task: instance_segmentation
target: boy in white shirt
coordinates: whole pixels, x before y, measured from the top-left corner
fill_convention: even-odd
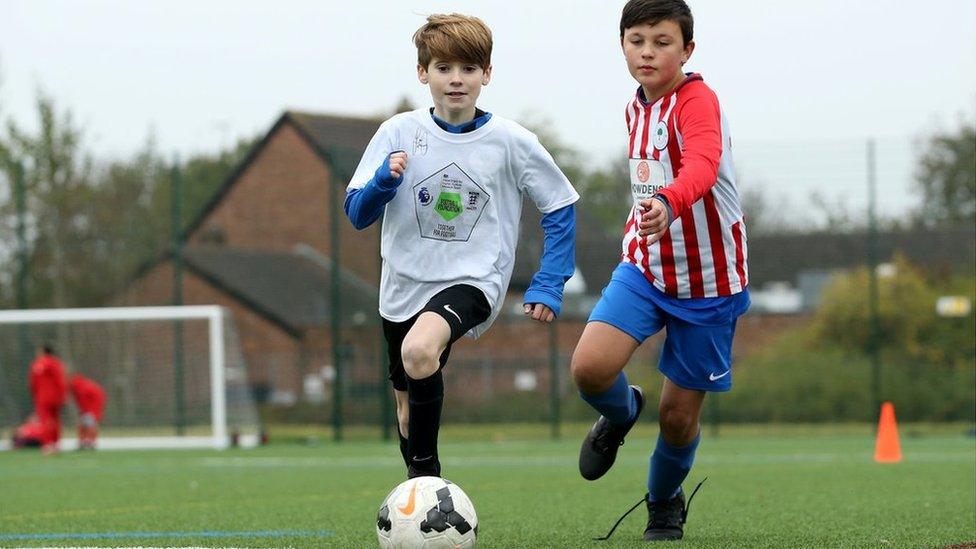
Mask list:
[[[382,216],[381,254],[383,259],[379,307],[390,356],[390,377],[395,391],[401,450],[409,478],[440,475],[437,441],[443,397],[443,369],[453,343],[464,334],[477,337],[489,328],[501,309],[513,269],[523,195],[527,195],[543,215],[545,243],[539,269],[525,294],[523,311],[535,321],[550,322],[559,314],[564,283],[574,272],[575,219],[573,205],[580,197],[534,134],[516,123],[476,108],[476,100],[491,76],[492,33],[481,20],[463,14],[432,15],[413,37],[418,50],[418,79],[430,88],[434,107],[398,114],[382,124],[369,144],[347,189],[345,211],[357,229],[365,228]]]

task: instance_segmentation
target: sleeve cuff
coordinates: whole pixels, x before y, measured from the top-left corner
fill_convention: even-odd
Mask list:
[[[529,304],[540,303],[550,308],[558,318],[561,311],[561,307],[562,295],[552,290],[533,288],[529,288],[524,294],[523,304]]]
[[[402,177],[391,177],[390,172],[390,156],[394,153],[390,153],[386,158],[380,167],[374,172],[374,182],[381,190],[392,190],[397,188],[402,180]]]

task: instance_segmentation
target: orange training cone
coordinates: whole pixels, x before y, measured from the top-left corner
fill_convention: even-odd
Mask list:
[[[896,463],[901,461],[902,457],[896,423],[894,408],[892,402],[884,402],[882,405],[877,434],[876,446],[874,460],[879,463]]]

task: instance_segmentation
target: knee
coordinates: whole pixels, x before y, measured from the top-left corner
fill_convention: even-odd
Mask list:
[[[675,407],[663,406],[659,409],[659,422],[661,430],[665,437],[670,442],[674,442],[682,445],[692,441],[698,432],[698,423],[697,416],[689,411],[680,409]]]
[[[571,363],[571,373],[575,384],[580,391],[587,394],[597,394],[606,390],[612,383],[615,376],[609,376],[596,360],[581,353],[575,353]]]
[[[439,368],[439,354],[433,345],[421,341],[409,340],[404,341],[401,351],[404,369],[408,377],[415,379],[423,379],[436,373]]]

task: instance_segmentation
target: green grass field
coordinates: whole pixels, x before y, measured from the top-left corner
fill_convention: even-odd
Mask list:
[[[322,439],[315,445],[273,445],[253,450],[68,453],[49,457],[30,451],[0,453],[0,547],[80,546],[319,547],[375,547],[375,513],[384,495],[405,476],[395,444],[356,439],[337,445]],[[868,426],[823,428],[724,428],[717,439],[707,428],[688,484],[709,477],[693,503],[683,547],[940,547],[976,540],[976,439],[965,435],[966,426],[936,429],[902,428],[903,463],[883,465],[872,462],[873,442]],[[544,427],[446,428],[442,435],[441,452],[445,475],[462,486],[477,506],[480,523],[479,548],[547,547],[640,547],[646,513],[640,508],[627,518],[609,542],[589,541],[602,534],[644,493],[647,456],[657,432],[652,425],[640,425],[623,447],[615,468],[594,484],[583,481],[575,470],[578,444],[586,425],[565,426],[562,441],[551,441]]]

